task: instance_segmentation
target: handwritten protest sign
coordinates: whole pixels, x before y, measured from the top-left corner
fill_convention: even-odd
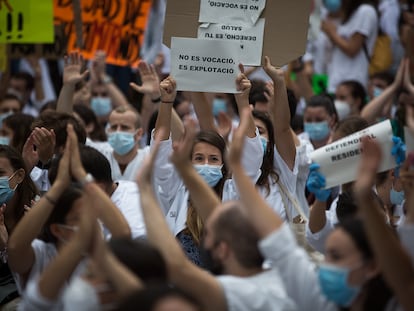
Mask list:
[[[391,154],[391,150],[393,146],[392,137],[393,135],[390,121],[387,120],[346,137],[326,146],[320,148],[311,153],[310,157],[312,161],[320,165],[320,172],[326,177],[326,188],[329,188],[356,180],[360,157],[363,151],[361,148],[361,138],[365,136],[375,140],[381,145],[382,153],[382,161],[378,173],[396,167],[396,160]]]
[[[218,23],[225,24],[229,23],[237,25],[254,25],[257,21],[266,5],[266,0],[220,0],[216,1],[210,0],[200,0],[200,7],[199,22]]]
[[[262,54],[262,60],[264,55],[269,56],[275,66],[282,66],[304,54],[306,46],[309,21],[309,14],[311,10],[311,1],[307,0],[296,0],[282,1],[268,0],[261,16],[265,18],[265,27]],[[168,0],[167,5],[163,38],[164,45],[170,46],[172,37],[179,37],[196,38],[198,34],[200,9],[200,0]],[[221,9],[218,15],[226,16]],[[224,24],[230,22],[228,20]]]
[[[0,43],[49,43],[53,42],[54,35],[53,34],[53,4],[52,0],[0,0]]]
[[[240,53],[240,62],[245,65],[258,66],[261,64],[261,60],[263,41],[265,19],[259,19],[255,25],[251,27],[250,26],[223,24],[214,24],[208,23],[200,25],[198,32],[198,39],[209,39],[229,41],[234,41],[239,43]]]
[[[239,47],[237,43],[233,42],[226,42],[215,40],[205,40],[186,38],[172,38],[171,51],[171,73],[177,81],[177,90],[191,91],[210,92],[237,93],[235,81],[239,72],[238,65],[239,61],[238,59]]]
[[[144,33],[151,4],[151,0],[120,0],[116,1],[106,0],[82,0],[81,5],[82,11],[83,33],[84,34],[83,41],[84,47],[82,51],[83,56],[88,59],[93,58],[96,50],[104,50],[107,54],[107,62],[113,64],[123,66],[127,65],[136,66],[139,60],[141,44],[143,43]],[[59,25],[63,26],[64,34],[67,38],[67,52],[77,50],[74,20],[74,16],[72,8],[71,0],[55,0],[55,25]]]

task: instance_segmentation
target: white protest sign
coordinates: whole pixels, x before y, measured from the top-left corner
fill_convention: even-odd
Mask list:
[[[382,153],[382,161],[378,172],[380,172],[391,169],[397,166],[394,156],[391,155],[391,150],[393,146],[392,138],[393,134],[390,121],[387,120],[367,128],[314,151],[310,156],[312,162],[318,163],[320,167],[319,171],[326,177],[326,188],[330,188],[339,185],[347,183],[355,180],[357,176],[357,172],[360,160],[360,156],[363,151],[361,148],[361,141],[362,137],[366,136],[377,141],[381,145]]]
[[[234,41],[239,43],[240,55],[240,62],[245,65],[256,66],[261,66],[261,59],[263,43],[265,21],[262,17],[254,26],[216,24],[210,23],[201,24],[198,30],[198,38],[200,39]]]
[[[404,127],[404,135],[406,147],[407,148],[407,152],[411,152],[414,151],[414,138],[413,134],[408,127]]]
[[[266,0],[219,0],[215,1],[211,0],[200,0],[200,7],[199,22],[216,23],[226,24],[228,23],[232,24],[253,25],[257,22],[266,4]]]
[[[237,93],[236,85],[235,81],[239,72],[238,63],[239,65],[239,47],[238,43],[225,41],[213,40],[206,40],[187,38],[181,38],[173,37],[171,44],[171,74],[175,79],[177,83],[177,90],[205,92],[230,93]]]

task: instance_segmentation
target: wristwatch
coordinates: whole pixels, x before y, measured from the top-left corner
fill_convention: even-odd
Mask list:
[[[89,173],[84,177],[84,178],[78,181],[82,188],[86,186],[88,184],[95,181],[94,177]]]

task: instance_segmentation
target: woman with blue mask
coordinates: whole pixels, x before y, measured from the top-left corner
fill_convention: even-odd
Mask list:
[[[312,97],[307,104],[304,111],[304,133],[299,136],[310,141],[316,150],[317,149],[327,144],[331,134],[332,129],[338,120],[338,116],[332,98],[326,95],[318,95]]]
[[[0,204],[1,208],[0,223],[0,277],[7,286],[0,286],[0,305],[3,307],[19,296],[17,290],[14,280],[7,264],[8,260],[8,254],[7,249],[8,239],[17,224],[24,215],[27,208],[32,205],[32,200],[35,200],[39,192],[30,177],[25,168],[25,164],[21,156],[16,150],[9,146],[5,145],[0,145]]]
[[[180,241],[190,259],[198,265],[203,265],[200,257],[199,250],[203,227],[203,222],[193,208],[189,193],[177,171],[169,160],[169,156],[172,152],[173,144],[169,134],[171,123],[172,106],[175,98],[175,81],[170,77],[161,82],[160,88],[162,101],[158,115],[154,135],[161,135],[160,151],[157,156],[154,174],[154,182],[160,190],[158,194],[168,223],[170,228]],[[200,122],[202,130],[197,134],[193,145],[190,160],[197,171],[215,192],[222,198],[228,200],[237,196],[236,190],[228,176],[228,171],[224,162],[226,150],[226,141],[212,128],[203,128]],[[252,117],[249,121],[248,146],[245,153],[245,162],[252,179],[256,180],[260,174],[260,170],[263,154],[263,148]],[[237,96],[238,104],[248,107],[248,95],[250,87],[250,81],[241,74],[236,83],[242,92]],[[199,119],[213,118],[212,111],[207,115],[199,116]],[[167,129],[166,133],[161,131]],[[193,102],[194,106],[198,104]]]

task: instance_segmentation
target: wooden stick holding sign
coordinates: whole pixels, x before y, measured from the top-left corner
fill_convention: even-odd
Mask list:
[[[83,42],[83,29],[82,14],[82,10],[80,0],[74,0],[72,1],[73,7],[74,18],[76,37],[76,45],[81,51],[84,47]]]

